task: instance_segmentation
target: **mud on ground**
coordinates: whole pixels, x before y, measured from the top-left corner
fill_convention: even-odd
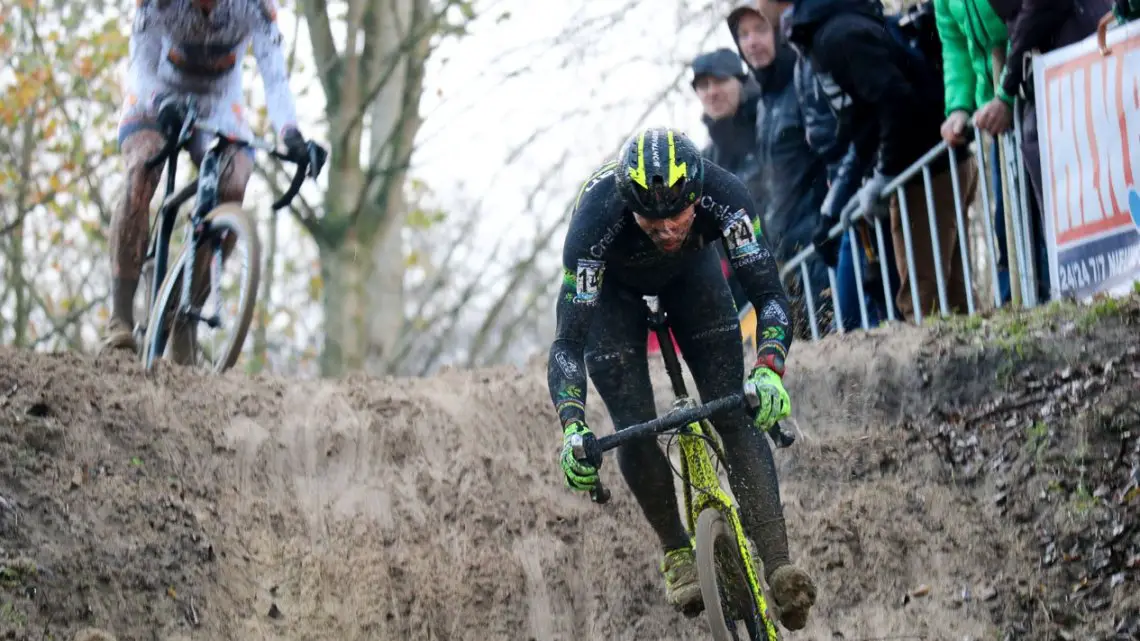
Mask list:
[[[603,468],[615,500],[602,508],[564,489],[556,466],[557,431],[545,386],[545,365],[444,374],[432,379],[299,382],[235,374],[209,379],[170,366],[146,377],[132,363],[0,350],[0,639],[381,639],[708,639],[704,620],[686,620],[664,607],[653,536],[612,464]],[[894,329],[794,346],[789,377],[801,442],[777,454],[794,557],[817,577],[820,600],[809,627],[787,639],[1127,639],[1140,637],[1140,406],[1139,300],[941,324],[930,330]],[[594,393],[590,415],[599,432],[610,430]]]

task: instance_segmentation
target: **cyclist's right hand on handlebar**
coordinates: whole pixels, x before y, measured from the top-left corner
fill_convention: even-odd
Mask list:
[[[586,461],[581,461],[575,457],[575,444],[587,439],[594,439],[594,435],[584,422],[576,421],[565,426],[563,432],[564,441],[561,451],[560,462],[568,487],[578,491],[591,491],[596,488],[598,481],[598,469]]]

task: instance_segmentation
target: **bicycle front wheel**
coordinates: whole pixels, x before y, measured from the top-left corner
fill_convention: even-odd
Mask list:
[[[768,637],[766,627],[760,619],[740,552],[736,536],[725,517],[717,508],[710,507],[703,510],[698,517],[696,530],[695,553],[702,596],[706,615],[714,641],[741,641],[746,638],[752,641],[777,641]],[[746,631],[746,636],[742,636],[740,626]]]
[[[261,263],[259,239],[250,215],[235,203],[224,203],[213,210],[204,218],[208,232],[199,240],[194,261],[190,304],[204,316],[217,310],[217,326],[211,326],[205,320],[187,317],[182,310],[182,284],[190,254],[185,247],[165,277],[154,300],[144,343],[144,363],[147,370],[151,369],[156,361],[168,354],[179,364],[196,366],[214,373],[220,373],[232,367],[239,358],[254,314]],[[231,282],[223,282],[221,269],[234,263],[231,259],[235,251],[241,253],[238,276]],[[207,345],[200,335],[199,328],[204,325],[214,332],[225,330],[228,334],[219,345],[216,340]],[[215,305],[206,305],[210,296],[218,297]]]

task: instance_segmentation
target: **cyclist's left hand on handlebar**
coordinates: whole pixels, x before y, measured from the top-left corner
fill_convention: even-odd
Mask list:
[[[760,365],[753,370],[745,381],[746,392],[750,396],[754,395],[756,403],[753,421],[756,427],[766,432],[772,428],[776,423],[790,415],[790,399],[779,375],[767,367]]]
[[[314,178],[319,175],[321,169],[327,157],[327,151],[320,145],[311,141],[307,141],[298,129],[294,127],[289,127],[283,133],[282,139],[289,155],[294,161],[307,163],[308,175]]]
[[[587,462],[578,460],[575,456],[574,447],[575,436],[584,439],[594,438],[592,431],[582,421],[575,421],[565,426],[563,432],[563,444],[560,456],[560,463],[568,486],[572,489],[580,491],[591,491],[596,488],[598,481],[598,473],[597,468]]]

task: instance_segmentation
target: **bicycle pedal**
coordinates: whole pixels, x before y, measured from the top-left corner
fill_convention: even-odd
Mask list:
[[[703,613],[705,608],[703,600],[698,600],[698,601],[690,605],[679,608],[679,610],[684,617],[691,619],[699,617]]]

